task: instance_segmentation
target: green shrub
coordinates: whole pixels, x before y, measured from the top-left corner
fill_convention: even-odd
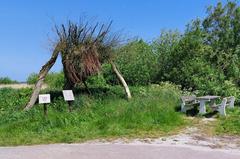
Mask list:
[[[38,74],[34,73],[32,73],[28,76],[27,81],[27,83],[30,84],[35,84],[37,82],[38,78]]]
[[[153,51],[157,56],[157,66],[158,68],[155,73],[156,74],[155,78],[155,82],[167,81],[169,80],[168,76],[169,77],[168,73],[170,73],[173,67],[179,64],[175,59],[174,56],[178,56],[179,55],[174,55],[176,47],[177,47],[181,38],[181,34],[177,31],[174,31],[170,30],[168,31],[162,31],[160,36],[155,40],[152,42],[151,47]]]
[[[62,89],[64,85],[65,80],[63,71],[57,73],[55,72],[50,73],[46,76],[45,80],[46,84],[51,88],[57,88]]]
[[[206,45],[205,40],[205,33],[201,30],[200,21],[196,20],[190,25],[184,35],[180,37],[175,33],[164,33],[157,41],[153,42],[153,48],[155,52],[159,55],[159,71],[155,82],[170,81],[176,84],[181,85],[183,89],[190,91],[194,91],[198,95],[205,95],[212,94],[210,95],[229,96],[235,96],[237,99],[237,103],[239,103],[240,96],[239,91],[239,87],[234,77],[226,76],[226,73],[218,66],[217,61],[210,60],[215,53],[212,46]]]
[[[17,81],[13,80],[12,80],[8,77],[0,77],[0,84],[12,84],[19,83]]]
[[[86,82],[87,82],[87,85],[95,87],[102,87],[107,86],[107,83],[105,79],[102,74],[97,74],[99,75],[95,75],[88,78]]]
[[[216,93],[216,88],[220,88],[222,83],[224,82],[225,77],[221,71],[213,67],[203,59],[199,58],[201,59],[195,59],[187,61],[183,64],[182,68],[179,69],[179,73],[182,75],[179,74],[179,84],[182,84],[182,86],[191,90],[198,90],[207,91],[204,93],[208,93],[212,94]]]
[[[110,64],[106,63],[102,65],[102,73],[105,80],[107,84],[114,85],[119,84],[119,82],[115,74],[112,70],[112,68]]]
[[[219,70],[210,66],[210,65],[205,62],[194,62],[188,66],[181,68],[183,69],[183,73],[182,78],[186,77],[185,78],[185,86],[189,88],[190,91],[198,90],[197,96],[198,95],[218,95],[223,97],[234,96],[235,96],[237,100],[236,101],[237,105],[239,103],[240,93],[239,87],[232,81],[230,80],[226,80],[224,74]],[[191,60],[190,63],[192,62]]]
[[[48,73],[46,77],[44,82],[51,88],[63,88],[64,84],[64,75],[62,71],[60,72],[54,72]],[[34,73],[30,74],[27,80],[27,83],[30,84],[35,84],[37,82],[38,78],[38,74]]]
[[[125,46],[121,47],[117,52],[118,55],[116,61],[119,68],[124,77],[128,84],[133,85],[146,85],[151,83],[155,77],[155,75],[157,67],[157,60],[156,56],[152,51],[151,47],[146,43],[142,40],[138,40],[129,43]]]
[[[0,90],[0,114],[7,111],[14,110],[19,110],[23,108],[23,107],[28,101],[32,91],[30,88],[17,90],[8,88],[3,88],[1,89]]]

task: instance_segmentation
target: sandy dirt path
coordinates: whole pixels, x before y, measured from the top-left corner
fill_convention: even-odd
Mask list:
[[[31,85],[23,83],[24,84],[0,84],[0,89],[3,88],[11,88],[16,89],[29,88],[33,88],[34,86],[35,85]],[[47,87],[47,86],[45,83],[42,87],[42,89],[48,88]]]

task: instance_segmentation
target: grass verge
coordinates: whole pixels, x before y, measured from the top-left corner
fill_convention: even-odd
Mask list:
[[[240,111],[239,107],[235,107],[234,109],[227,109],[227,117],[220,117],[220,118],[217,123],[216,129],[216,133],[219,135],[240,135]]]
[[[49,106],[49,113],[47,118],[43,117],[42,106],[37,104],[32,110],[26,112],[20,111],[26,103],[31,92],[29,89],[16,90],[10,89],[0,89],[0,146],[15,145],[44,144],[51,143],[65,143],[80,142],[93,139],[106,138],[104,139],[124,137],[133,138],[155,137],[175,132],[184,127],[186,123],[181,114],[175,111],[176,108],[179,104],[179,90],[175,87],[169,84],[163,85],[154,85],[146,87],[132,87],[133,99],[129,101],[125,100],[122,88],[117,86],[100,89],[95,89],[89,90],[93,93],[89,96],[80,90],[76,90],[76,99],[74,105],[74,112],[70,113],[67,112],[67,104],[64,102],[60,91],[50,92],[53,96],[52,102]]]

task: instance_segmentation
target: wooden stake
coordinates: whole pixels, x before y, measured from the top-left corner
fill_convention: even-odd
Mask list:
[[[72,112],[72,101],[67,101],[69,109],[69,112]]]
[[[47,110],[47,105],[46,104],[42,105],[44,106],[44,116],[46,117],[48,113]]]

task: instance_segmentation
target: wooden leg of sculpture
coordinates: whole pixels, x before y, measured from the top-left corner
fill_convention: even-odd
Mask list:
[[[121,83],[124,88],[125,92],[127,96],[127,99],[131,99],[132,95],[131,97],[131,93],[128,86],[120,72],[118,70],[115,64],[111,61],[110,63],[112,67],[113,71],[117,76],[117,77]]]
[[[55,63],[59,53],[57,50],[58,49],[55,49],[50,60],[43,66],[39,73],[38,80],[36,84],[32,94],[30,100],[24,109],[24,110],[28,110],[31,109],[36,102],[42,86],[45,78],[47,74],[51,68]]]

